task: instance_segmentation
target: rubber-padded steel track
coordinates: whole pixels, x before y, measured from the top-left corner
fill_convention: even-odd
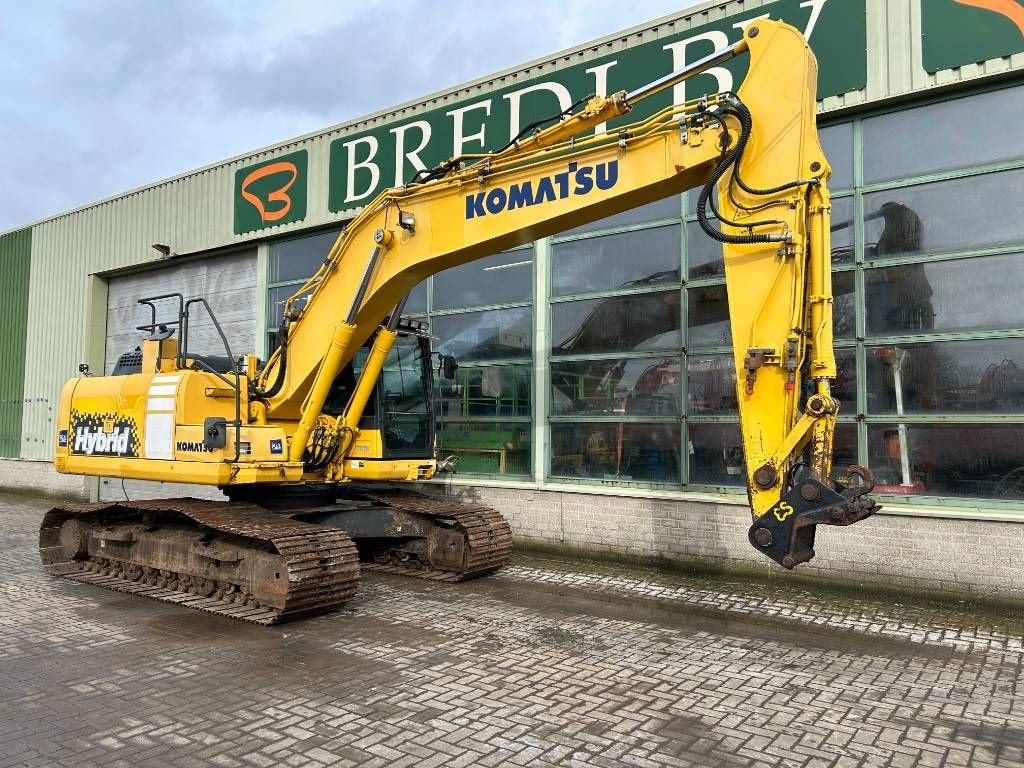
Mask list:
[[[360,573],[357,550],[351,539],[339,529],[294,520],[250,504],[199,501],[194,499],[107,503],[56,507],[45,516],[40,531],[40,556],[46,571],[70,579],[259,624],[272,624],[328,611],[343,604],[355,594]],[[60,531],[67,520],[76,519],[87,529],[109,522],[130,523],[144,519],[146,523],[158,527],[162,523],[191,525],[232,537],[232,541],[246,543],[253,551],[280,557],[281,568],[287,573],[286,589],[277,607],[239,603],[239,595],[205,596],[125,577],[127,569],[117,562],[112,569],[93,558],[72,558],[62,544]],[[178,580],[183,574],[171,574],[170,583],[190,583],[190,578]]]
[[[362,563],[365,570],[414,576],[435,581],[458,582],[492,573],[510,562],[513,542],[509,524],[499,512],[487,506],[464,503],[444,497],[422,494],[408,489],[388,489],[388,490],[360,492],[361,496],[383,505],[429,518],[439,519],[465,533],[467,548],[463,567],[458,570],[451,570],[370,563]]]

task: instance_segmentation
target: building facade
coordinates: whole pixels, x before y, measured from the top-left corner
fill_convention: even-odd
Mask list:
[[[997,4],[943,0],[748,0],[711,3],[434,95],[168,180],[0,235],[0,260],[8,277],[0,287],[1,351],[8,362],[0,376],[0,485],[109,498],[196,490],[58,476],[50,467],[59,387],[83,362],[109,373],[121,352],[134,348],[145,314],[137,299],[174,290],[208,299],[236,351],[272,351],[283,302],[319,265],[343,224],[378,192],[454,154],[497,148],[535,119],[560,111],[585,95],[633,88],[737,40],[744,25],[760,17],[782,18],[805,32],[819,59],[820,132],[833,169],[833,255],[840,414],[835,463],[868,465],[878,475],[883,514],[854,528],[819,532],[819,557],[803,572],[949,591],[1024,596],[1024,442],[1024,218],[1024,141],[1015,128],[1024,116],[1024,23]],[[520,540],[584,550],[765,569],[746,541],[746,508],[721,250],[697,227],[691,192],[435,275],[415,290],[405,312],[428,322],[438,350],[459,358],[457,381],[441,391],[439,450],[461,457],[452,489],[490,502],[507,514]],[[738,59],[675,88],[675,100],[739,86],[745,65]],[[198,324],[191,338],[219,353],[211,325]]]

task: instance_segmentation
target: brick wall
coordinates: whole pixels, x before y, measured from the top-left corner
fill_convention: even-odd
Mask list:
[[[0,459],[0,489],[40,493],[78,500],[87,499],[88,495],[87,478],[57,473],[51,462],[14,459]]]
[[[790,578],[790,574],[756,552],[746,541],[749,513],[743,504],[639,498],[589,493],[455,486],[451,492],[494,506],[509,520],[517,541],[581,551],[644,558],[662,558],[681,562],[758,573],[775,578]],[[850,528],[818,527],[815,560],[798,568],[796,574],[855,584],[867,583],[929,591],[1016,599],[1024,598],[1024,526],[1018,523],[891,514],[881,514]]]

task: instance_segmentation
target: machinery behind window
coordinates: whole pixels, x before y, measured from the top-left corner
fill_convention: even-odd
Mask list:
[[[779,22],[757,20],[737,44],[636,90],[592,98],[526,128],[498,151],[455,157],[378,196],[343,230],[316,273],[284,305],[277,348],[265,363],[249,353],[238,358],[214,319],[224,354],[202,356],[188,349],[190,315],[210,307],[175,295],[146,300],[153,312],[140,349],[121,360],[114,375],[70,379],[61,396],[55,466],[66,473],[217,486],[230,498],[226,503],[185,499],[57,507],[45,516],[40,534],[41,559],[51,573],[263,624],[314,614],[342,604],[354,594],[361,567],[453,582],[489,573],[507,563],[513,546],[509,525],[494,509],[412,490],[400,481],[430,480],[446,462],[436,454],[434,377],[455,378],[455,361],[432,353],[425,327],[401,320],[408,293],[431,274],[697,187],[698,225],[723,247],[743,452],[729,460],[746,478],[752,512],[751,545],[788,569],[811,558],[817,524],[848,525],[873,513],[868,470],[853,466],[840,483],[832,479],[832,447],[838,403],[829,390],[837,371],[832,346],[829,167],[816,136],[816,62],[800,33]],[[665,107],[631,123],[624,119],[635,105],[740,54],[748,56],[748,73],[738,93],[720,93]],[[657,408],[659,393],[675,388],[681,371],[656,364],[639,375],[635,398],[622,409]],[[593,450],[622,472],[621,440]],[[174,318],[157,323],[157,303],[173,302]]]

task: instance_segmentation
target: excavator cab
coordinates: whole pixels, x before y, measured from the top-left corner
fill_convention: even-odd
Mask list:
[[[425,460],[432,458],[435,434],[433,357],[424,324],[406,322],[399,326],[398,335],[385,361],[380,375],[359,422],[360,439],[352,452],[353,458],[365,460],[421,457]],[[323,408],[324,413],[336,417],[343,414],[368,358],[374,339],[371,338],[337,376]]]

